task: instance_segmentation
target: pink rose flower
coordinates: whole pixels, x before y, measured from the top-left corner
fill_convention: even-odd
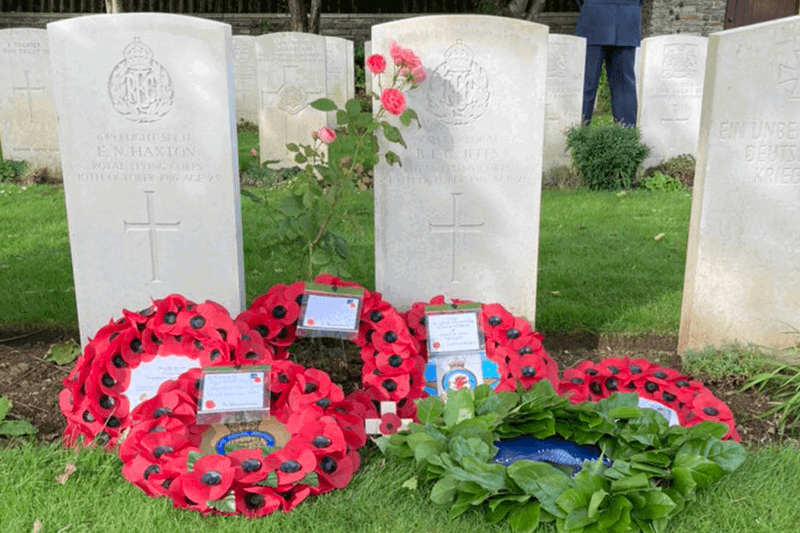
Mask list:
[[[407,67],[412,70],[421,66],[421,60],[414,52],[409,49],[404,48],[393,41],[390,42],[390,56],[395,64],[402,67]]]
[[[390,113],[398,116],[402,114],[405,108],[405,98],[402,92],[393,88],[383,90],[380,98],[382,106]]]
[[[322,127],[315,133],[316,137],[322,142],[326,144],[332,143],[336,138],[336,134],[334,130],[328,127]]]
[[[405,67],[401,68],[398,73],[402,77],[411,76],[412,80],[414,84],[419,84],[427,79],[426,69],[422,66],[412,69]]]
[[[251,148],[250,155],[254,157],[257,156],[258,156],[258,152],[255,148]]]
[[[385,59],[382,55],[378,54],[373,54],[367,59],[366,64],[369,70],[374,74],[382,74],[385,70],[387,64]]]

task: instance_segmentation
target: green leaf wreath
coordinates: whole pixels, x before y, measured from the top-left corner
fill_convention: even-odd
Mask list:
[[[729,428],[720,422],[704,422],[691,427],[669,426],[665,417],[650,409],[639,409],[637,394],[616,394],[597,403],[587,402],[575,405],[555,393],[549,381],[541,380],[528,391],[494,393],[487,385],[450,392],[446,404],[436,396],[417,401],[420,424],[411,424],[410,431],[381,438],[379,444],[387,455],[412,461],[417,478],[404,486],[427,486],[433,503],[450,506],[451,518],[473,508],[482,509],[490,523],[507,519],[514,532],[532,531],[542,522],[554,522],[559,532],[578,533],[633,532],[656,533],[666,531],[669,519],[695,498],[695,493],[742,465],[746,453],[738,442],[720,440]],[[494,441],[526,435],[541,439],[558,436],[581,445],[596,445],[614,464],[607,468],[601,460],[586,462],[576,476],[548,463],[520,460],[507,467],[492,461],[497,451]]]

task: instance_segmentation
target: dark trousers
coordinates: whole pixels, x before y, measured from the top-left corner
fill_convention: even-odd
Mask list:
[[[602,66],[605,62],[609,87],[611,95],[612,114],[615,121],[626,126],[635,127],[637,114],[637,102],[634,66],[635,58],[635,46],[587,45],[586,54],[582,116],[584,124],[588,124],[591,120],[595,104],[598,83],[600,78]]]

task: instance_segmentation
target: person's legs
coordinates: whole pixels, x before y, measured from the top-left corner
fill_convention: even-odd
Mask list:
[[[635,47],[614,47],[610,46],[606,48],[605,58],[607,76],[611,95],[612,113],[614,120],[623,125],[630,127],[636,127],[637,111],[637,101],[634,65],[635,61]]]
[[[585,69],[583,95],[582,122],[586,124],[590,123],[594,109],[598,83],[600,78],[602,65],[604,58],[603,46],[597,45],[588,45],[586,48]]]

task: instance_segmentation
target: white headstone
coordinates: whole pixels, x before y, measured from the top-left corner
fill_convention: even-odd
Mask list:
[[[58,174],[61,166],[58,147],[57,120],[53,104],[49,49],[46,30],[22,28],[0,30],[0,139],[3,157],[7,159],[28,161],[35,168],[47,167]]]
[[[372,45],[371,41],[364,41],[364,55],[365,63],[364,67],[365,77],[365,91],[368,96],[371,92],[373,87],[372,80],[372,75],[371,71],[367,68],[366,64],[366,60],[372,55]]]
[[[345,39],[334,37],[326,37],[326,71],[327,97],[334,101],[340,109],[343,109],[346,102],[355,96],[354,48],[353,42]],[[336,118],[335,113],[331,111],[328,115],[328,126],[336,127]]]
[[[698,155],[694,187],[678,350],[702,348],[706,344],[719,345],[725,340],[782,348],[799,343],[798,335],[789,331],[800,326],[800,173],[800,17],[796,16],[712,34],[709,38]]]
[[[699,131],[704,77],[708,42],[706,37],[678,34],[647,38],[642,43],[642,64],[641,97],[638,102],[638,126],[641,132],[643,143],[650,147],[651,151],[642,168],[648,168],[682,154],[696,156]]]
[[[586,54],[586,38],[559,34],[550,34],[548,44],[548,58],[545,136],[543,159],[543,168],[546,174],[551,168],[570,164],[570,156],[567,150],[566,133],[571,127],[581,126],[584,73],[585,62],[581,60]]]
[[[234,56],[234,79],[236,111],[237,122],[243,120],[254,124],[258,124],[259,100],[255,40],[255,36],[233,36]]]
[[[231,28],[226,24],[180,15],[146,13],[84,16],[48,24],[55,100],[59,116],[58,132],[62,153],[67,214],[80,329],[83,342],[124,308],[136,310],[148,307],[151,299],[179,293],[194,301],[215,300],[236,314],[243,308],[244,286],[234,102]]]
[[[403,167],[380,165],[375,170],[375,217],[376,289],[398,308],[407,308],[413,301],[439,294],[489,303],[496,302],[532,321],[535,316],[538,238],[547,64],[548,27],[509,18],[476,15],[416,17],[372,27],[372,49],[388,58],[390,40],[419,54],[429,78],[415,91],[408,93],[408,105],[418,113],[423,127],[402,128],[409,149],[391,145],[403,160]],[[392,84],[385,78],[384,87]]]
[[[326,38],[318,35],[296,32],[279,32],[256,37],[256,52],[258,67],[259,89],[261,93],[259,123],[261,161],[279,160],[278,166],[295,166],[293,154],[286,149],[286,143],[297,143],[308,144],[312,142],[311,133],[328,124],[326,114],[313,108],[309,104],[315,100],[327,96],[326,55]]]

